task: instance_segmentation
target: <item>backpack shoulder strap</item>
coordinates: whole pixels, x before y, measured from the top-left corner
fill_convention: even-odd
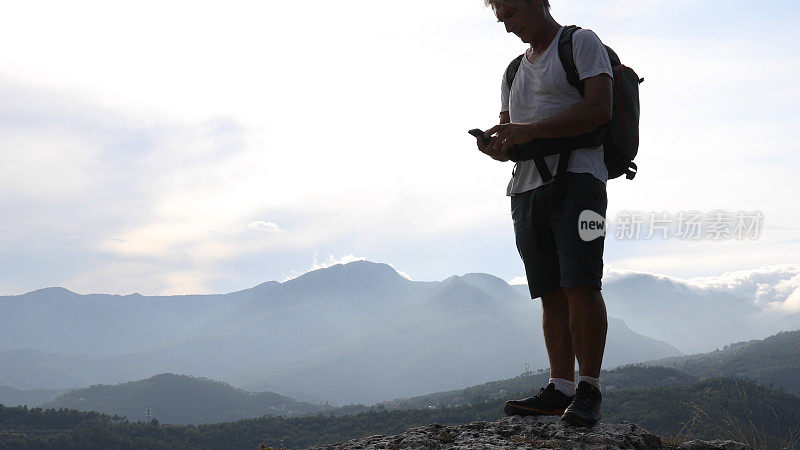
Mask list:
[[[515,77],[519,68],[521,61],[525,54],[522,54],[511,61],[511,62],[507,68],[505,74],[505,78],[506,84],[509,90],[510,91]]]
[[[584,84],[579,80],[579,76],[574,59],[573,46],[572,40],[574,32],[581,28],[574,25],[569,25],[563,30],[559,40],[559,57],[566,73],[568,82],[577,89],[582,97],[584,94]],[[612,69],[621,65],[620,59],[614,50],[606,45],[604,45],[609,57],[610,62]]]
[[[582,97],[584,94],[584,89],[583,85],[580,81],[574,59],[572,39],[574,32],[581,28],[575,25],[571,25],[565,27],[560,36],[558,48],[559,57],[566,73],[567,79],[570,84],[578,89],[578,90]]]

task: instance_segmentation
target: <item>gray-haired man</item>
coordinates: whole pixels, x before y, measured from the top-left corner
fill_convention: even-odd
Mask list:
[[[591,427],[601,418],[600,373],[607,329],[605,304],[601,292],[603,237],[585,242],[578,233],[578,218],[582,211],[591,210],[605,218],[607,203],[605,184],[608,175],[603,158],[603,147],[573,149],[561,186],[564,190],[559,201],[554,203],[552,179],[545,183],[532,160],[518,163],[508,187],[517,245],[525,266],[531,298],[541,297],[543,310],[543,330],[551,368],[549,384],[531,398],[506,402],[505,413],[511,415],[559,415],[565,423]],[[581,28],[573,34],[573,55],[580,79],[584,87],[583,95],[569,83],[558,54],[558,42],[563,28],[551,17],[549,0],[485,0],[509,33],[513,33],[529,45],[510,90],[503,79],[500,123],[485,133],[493,138],[486,145],[478,138],[479,149],[498,161],[508,161],[508,151],[511,146],[540,138],[567,138],[589,133],[610,120],[612,112],[612,70],[606,49],[593,32]],[[544,157],[551,173],[555,173],[559,155]],[[576,389],[574,381],[574,365],[576,356],[579,364],[579,382]]]

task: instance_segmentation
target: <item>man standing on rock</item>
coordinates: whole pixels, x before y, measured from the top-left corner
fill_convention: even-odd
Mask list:
[[[608,175],[602,146],[574,149],[564,172],[549,180],[545,179],[533,160],[518,161],[508,187],[517,246],[525,267],[531,298],[542,298],[544,336],[551,367],[549,384],[532,397],[506,402],[505,411],[507,415],[558,415],[567,424],[591,427],[601,418],[600,373],[607,331],[606,308],[601,292],[603,237],[585,241],[579,233],[579,217],[583,211],[591,211],[604,218],[607,206],[606,185]],[[485,0],[509,33],[513,33],[529,46],[509,87],[503,77],[500,124],[487,131],[488,144],[478,137],[478,149],[497,160],[508,161],[510,147],[541,138],[570,138],[588,133],[610,121],[612,113],[612,69],[606,48],[591,30],[577,29],[572,37],[574,61],[584,91],[583,95],[569,83],[559,55],[559,39],[564,28],[551,17],[549,0]],[[543,157],[551,173],[555,173],[559,155]],[[576,389],[574,378],[574,364],[576,356],[579,364],[579,382]],[[556,184],[563,190],[554,196]]]

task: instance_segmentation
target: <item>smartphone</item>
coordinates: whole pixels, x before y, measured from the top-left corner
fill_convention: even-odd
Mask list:
[[[472,129],[467,132],[477,138],[482,139],[483,144],[488,144],[490,140],[490,139],[485,137],[484,133],[485,132],[481,130],[476,128],[477,129]]]

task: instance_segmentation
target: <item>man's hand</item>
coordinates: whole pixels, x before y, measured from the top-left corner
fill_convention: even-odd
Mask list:
[[[536,138],[535,133],[535,128],[534,124],[527,124],[507,123],[494,126],[485,132],[485,137],[490,137],[496,133],[497,134],[492,140],[490,144],[491,148],[487,150],[492,153],[501,153],[507,155],[508,150],[511,146],[531,141]]]
[[[485,143],[484,139],[478,136],[477,140],[477,144],[480,151],[486,154],[494,159],[498,161],[504,162],[509,160],[507,152],[502,150],[494,151],[496,138],[489,139],[488,143]]]

